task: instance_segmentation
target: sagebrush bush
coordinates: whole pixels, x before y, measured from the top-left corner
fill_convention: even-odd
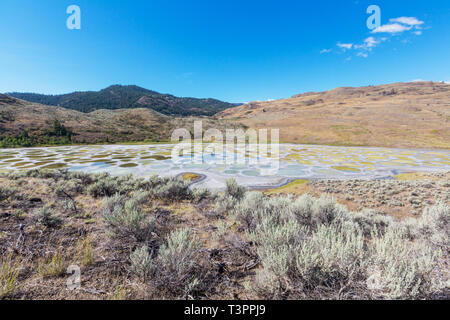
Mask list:
[[[251,238],[259,244],[258,253],[262,263],[263,269],[258,271],[252,288],[262,296],[270,299],[303,298],[318,298],[333,297],[339,292],[346,296],[363,296],[358,291],[365,279],[365,259],[367,255],[364,249],[364,238],[362,232],[355,230],[356,225],[348,224],[344,227],[322,225],[315,231],[311,231],[307,226],[302,226],[295,221],[288,221],[277,225],[266,219],[256,228],[255,232],[251,234]]]
[[[212,197],[212,194],[210,190],[205,188],[206,189],[194,189],[192,192],[192,197],[194,201],[198,203],[201,202],[201,201]]]
[[[382,233],[390,226],[395,223],[392,217],[377,213],[372,210],[364,210],[361,212],[346,212],[345,217],[357,223],[361,228],[365,236],[369,236],[374,229],[375,229]]]
[[[143,278],[145,281],[149,277],[154,277],[155,275],[157,266],[150,253],[148,247],[144,245],[140,248],[136,249],[130,256],[131,267],[131,271],[132,271]]]
[[[431,207],[426,208],[421,216],[418,220],[418,225],[419,231],[423,236],[425,238],[429,240],[435,244],[446,246],[448,247],[450,244],[450,206],[443,203],[439,203]]]
[[[237,203],[232,211],[233,218],[244,228],[248,230],[254,230],[256,226],[262,222],[264,218],[271,217],[277,221],[292,218],[290,208],[292,205],[292,199],[290,196],[284,197],[270,198],[259,192],[247,192],[241,202]]]
[[[189,188],[189,182],[184,180],[181,178],[164,178],[166,179],[161,179],[160,183],[157,184],[151,187],[149,190],[150,193],[153,198],[168,201],[178,201],[190,199],[192,198],[192,192]]]
[[[375,294],[388,299],[414,299],[425,298],[440,290],[442,285],[438,279],[434,276],[433,270],[438,266],[438,262],[442,256],[442,252],[427,245],[422,241],[409,241],[396,227],[390,227],[384,235],[373,233],[371,244],[373,252],[372,257],[373,264],[370,269],[370,277],[368,280],[369,289]]]
[[[54,210],[50,207],[44,207],[40,209],[35,213],[35,217],[37,220],[37,222],[48,228],[56,228],[62,225],[63,221],[63,219],[56,214]]]
[[[238,184],[235,179],[230,179],[226,181],[226,187],[225,194],[234,198],[238,200],[240,200],[243,198],[246,191],[246,188],[243,187]]]
[[[95,179],[95,175],[80,171],[71,171],[69,174],[70,179],[73,179],[81,181],[82,185],[85,186],[89,185],[93,183]]]
[[[201,256],[201,246],[199,241],[186,229],[173,231],[167,236],[156,257],[153,258],[149,251],[148,247],[144,246],[133,252],[130,257],[132,269],[139,275],[147,279],[156,290],[162,291],[170,297],[186,297],[194,292],[204,290],[206,286],[206,277],[208,270],[207,266],[202,265]]]
[[[390,218],[372,211],[364,211],[360,213],[350,212],[330,197],[324,196],[318,199],[307,195],[301,196],[295,201],[290,197],[269,198],[260,193],[250,191],[234,209],[234,217],[247,231],[248,236],[256,245],[262,268],[257,271],[257,275],[252,287],[261,297],[272,299],[305,299],[343,298],[356,299],[376,297],[391,299],[413,299],[429,297],[443,288],[442,280],[436,274],[437,263],[443,259],[441,251],[426,243],[431,239],[436,243],[448,243],[448,207],[441,204],[426,210],[422,218],[406,222],[397,222]]]
[[[302,197],[298,199],[295,203],[295,208],[301,208],[301,210],[295,212],[297,218],[300,218],[300,222],[315,227],[323,225],[330,225],[337,219],[342,219],[344,215],[348,213],[345,207],[337,203],[335,199],[328,195],[323,195],[319,198],[311,202],[307,194],[304,198]],[[297,214],[303,210],[309,210],[311,211],[307,214],[310,220],[304,219],[306,220],[301,221],[302,216]],[[303,202],[307,203],[307,205],[303,205]]]
[[[83,192],[84,186],[82,182],[82,180],[76,179],[72,179],[68,180],[63,180],[59,181],[52,185],[52,188],[55,194],[56,195],[60,197],[72,197]]]
[[[118,191],[119,186],[116,180],[112,177],[108,176],[100,179],[92,184],[87,188],[87,193],[93,197],[110,197],[119,192]]]
[[[337,219],[343,219],[347,212],[345,208],[337,203],[334,199],[328,196],[323,196],[318,199],[314,198],[307,194],[300,197],[296,200],[290,195],[271,198],[266,196],[260,192],[248,192],[240,202],[235,206],[233,211],[234,219],[247,229],[252,230],[260,223],[264,217],[270,216],[277,221],[284,221],[292,219],[296,220],[301,224],[314,228],[322,224],[329,225]]]
[[[235,207],[237,203],[236,199],[230,196],[224,195],[219,195],[216,201],[216,203],[214,209],[215,216],[220,217],[225,217],[229,215]]]
[[[103,204],[103,217],[107,226],[112,232],[113,236],[120,237],[129,236],[133,237],[138,241],[144,241],[150,234],[156,230],[156,218],[149,215],[142,207],[143,201],[146,201],[146,195],[142,193],[138,193],[135,197],[128,198],[128,196],[116,194],[115,196],[104,199]]]
[[[11,187],[1,186],[0,187],[0,202],[8,199],[16,193],[17,193],[17,189]]]

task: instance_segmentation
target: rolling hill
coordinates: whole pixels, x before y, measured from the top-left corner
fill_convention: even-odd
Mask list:
[[[76,92],[60,95],[47,95],[31,93],[21,93],[15,92],[6,94],[9,96],[28,101],[45,105],[58,106],[86,113],[101,109],[115,110],[118,109],[129,109],[140,108],[151,109],[166,115],[181,116],[211,116],[228,108],[234,107],[239,105],[212,99],[182,98],[167,94],[163,94],[136,86],[128,86],[114,85],[99,91]]]
[[[147,108],[123,109],[111,110],[103,109],[85,113],[60,107],[50,106],[29,102],[0,94],[0,146],[29,146],[39,144],[93,143],[141,141],[147,140],[158,141],[170,139],[173,130],[177,128],[185,128],[193,132],[193,121],[202,119],[205,130],[212,127],[222,129],[235,126],[227,121],[221,121],[205,117],[176,117],[168,116]]]
[[[263,102],[257,101],[223,111],[217,115],[218,118],[236,121],[252,128],[280,128],[280,139],[284,142],[311,144],[393,147],[432,148],[450,148],[450,84],[431,82],[412,82],[355,88],[351,87],[345,87],[323,92],[310,92],[293,96],[287,99]]]

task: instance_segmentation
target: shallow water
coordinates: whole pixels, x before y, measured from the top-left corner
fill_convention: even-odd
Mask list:
[[[28,170],[34,168],[39,168],[79,170],[87,172],[99,172],[106,171],[116,175],[133,174],[140,177],[146,177],[156,174],[163,176],[175,175],[187,172],[202,174],[207,177],[198,186],[222,189],[226,180],[233,176],[240,183],[247,186],[279,185],[293,178],[313,179],[386,178],[402,172],[434,172],[450,170],[450,151],[442,150],[419,150],[376,148],[320,146],[309,145],[281,144],[279,162],[275,156],[270,154],[260,157],[245,150],[229,149],[215,154],[211,152],[211,145],[204,144],[205,152],[202,157],[192,157],[189,153],[174,162],[171,157],[172,144],[164,145],[137,145],[79,146],[17,149],[0,149],[0,172],[12,170]]]

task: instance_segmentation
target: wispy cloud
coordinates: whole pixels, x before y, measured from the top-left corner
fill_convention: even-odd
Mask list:
[[[401,33],[405,31],[408,31],[414,28],[419,30],[424,23],[424,22],[415,17],[400,17],[396,18],[392,18],[388,21],[391,23],[383,25],[373,30],[372,33]]]
[[[401,17],[389,19],[389,23],[381,26],[370,32],[374,35],[368,37],[359,44],[357,43],[348,43],[338,42],[336,46],[345,52],[348,51],[355,52],[356,56],[364,58],[367,58],[372,51],[383,42],[387,41],[395,36],[397,37],[401,34],[408,31],[418,36],[422,35],[423,31],[427,29],[422,27],[424,22],[415,17],[409,17],[403,16]],[[324,49],[320,53],[330,52],[331,50]],[[410,40],[401,39],[401,41],[405,43]],[[381,34],[385,34],[382,37]]]
[[[424,22],[419,20],[415,17],[397,17],[399,18],[394,18],[390,19],[390,22],[395,23],[399,23],[412,26],[416,26],[424,24]]]
[[[320,54],[323,54],[332,52],[332,49],[324,49],[320,51]]]
[[[359,52],[358,51],[357,56],[365,58],[369,57],[368,56],[368,54],[364,52]]]
[[[338,47],[343,49],[346,50],[352,49],[353,45],[353,43],[342,43],[338,42],[337,45]]]
[[[367,47],[372,48],[370,47],[374,47],[379,43],[381,42],[379,41],[378,41],[373,37],[368,37],[368,38],[364,40],[364,44],[365,43]]]
[[[354,48],[357,49],[361,49],[370,51],[380,43],[386,38],[383,38],[378,40],[371,36],[365,39],[362,44],[354,45]]]
[[[383,25],[373,30],[372,33],[400,33],[411,29],[413,27],[403,25],[398,23],[392,23],[394,24],[389,24]]]

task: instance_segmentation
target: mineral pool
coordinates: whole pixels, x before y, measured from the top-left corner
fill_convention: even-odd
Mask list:
[[[116,145],[47,147],[0,150],[0,172],[15,170],[27,170],[37,168],[59,169],[64,168],[73,171],[77,170],[87,172],[108,172],[115,175],[131,174],[144,178],[153,175],[168,176],[186,173],[195,173],[205,178],[194,185],[214,189],[223,189],[227,179],[234,178],[242,185],[254,188],[278,187],[294,179],[377,179],[390,178],[394,175],[407,172],[431,172],[450,171],[450,150],[424,150],[357,147],[344,147],[309,145],[280,144],[278,157],[268,152],[261,156],[248,149],[228,148],[218,152],[211,144],[202,144],[203,152],[198,156],[188,153],[176,159],[171,157],[174,144],[155,144],[153,145]]]

